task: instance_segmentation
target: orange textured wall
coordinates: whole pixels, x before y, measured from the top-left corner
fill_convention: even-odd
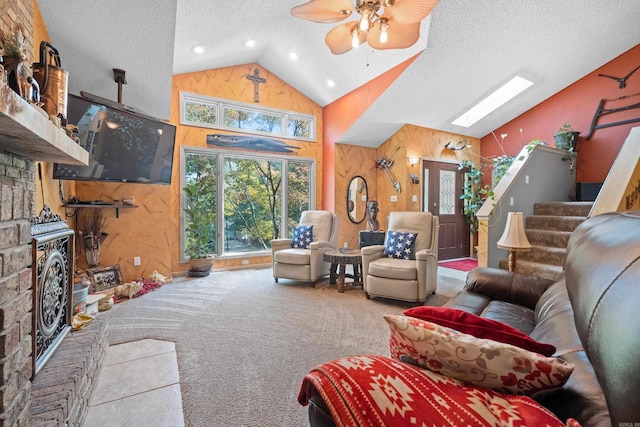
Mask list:
[[[260,85],[260,105],[315,115],[317,119],[317,129],[318,141],[314,143],[286,140],[289,144],[301,147],[293,156],[317,159],[317,172],[316,205],[321,206],[322,183],[320,178],[322,171],[322,108],[262,67],[251,64],[174,76],[170,122],[177,125],[172,182],[171,186],[155,185],[77,182],[76,186],[77,196],[82,199],[94,199],[115,200],[134,195],[137,209],[121,209],[119,218],[115,219],[115,209],[103,209],[108,219],[106,230],[109,235],[102,246],[100,265],[120,264],[125,281],[144,276],[156,270],[165,275],[186,272],[188,264],[180,262],[179,254],[180,248],[180,180],[179,159],[181,146],[206,147],[206,135],[213,133],[224,133],[218,130],[179,125],[179,92],[183,91],[249,103],[253,103],[253,83],[245,78],[257,67],[261,75],[268,82]],[[214,268],[227,268],[241,265],[241,259],[217,259],[214,263]],[[270,257],[249,258],[250,264],[270,263]],[[141,256],[141,266],[133,266],[133,256]]]
[[[341,247],[345,241],[350,248],[359,248],[359,231],[366,229],[367,225],[367,218],[361,223],[355,224],[349,220],[347,213],[347,204],[346,200],[349,182],[353,177],[358,175],[363,177],[367,183],[368,191],[368,200],[377,200],[377,172],[375,166],[375,161],[378,149],[345,144],[336,144],[336,158],[335,191],[335,212],[340,216],[340,223],[339,242]]]
[[[421,185],[410,183],[409,173],[417,173],[420,177],[420,182],[423,182],[420,164],[412,167],[408,162],[408,156],[416,156],[427,159],[456,162],[457,163],[464,159],[477,160],[481,144],[479,139],[411,125],[405,125],[377,149],[377,158],[383,157],[394,161],[391,171],[400,184],[402,193],[397,192],[383,170],[377,170],[377,194],[380,212],[378,218],[382,229],[386,228],[386,218],[391,211],[420,211],[420,202]],[[449,141],[456,143],[466,139],[470,141],[471,147],[464,150],[454,151],[443,148]],[[412,195],[418,195],[418,202],[412,202]],[[391,196],[397,195],[397,202],[391,202]]]
[[[75,185],[74,181],[54,181],[52,177],[53,163],[40,162],[36,162],[36,172],[39,167],[42,174],[42,180],[36,179],[36,197],[35,210],[34,214],[38,214],[42,209],[45,204],[49,205],[53,212],[59,214],[64,217],[64,210],[61,208],[62,202],[60,195],[60,186],[62,190],[62,194],[66,196],[75,193]],[[31,56],[35,61],[39,61],[39,46],[42,41],[50,41],[50,37],[45,23],[41,15],[37,2],[34,0],[33,5],[33,41],[34,51]],[[67,220],[72,228],[75,224],[74,217],[68,217]]]
[[[405,125],[381,146],[376,149],[345,144],[336,144],[336,211],[340,216],[340,244],[347,242],[350,247],[358,247],[358,232],[367,228],[367,218],[361,224],[353,224],[348,218],[346,210],[346,193],[350,179],[357,175],[363,176],[367,182],[370,200],[378,200],[380,210],[378,218],[382,230],[386,228],[386,218],[391,211],[419,211],[421,186],[410,182],[409,173],[419,174],[422,183],[421,169],[420,165],[412,166],[408,164],[408,156],[414,156],[434,160],[448,161],[457,163],[464,159],[475,160],[479,159],[480,139],[409,125]],[[402,193],[397,193],[383,170],[376,168],[376,161],[381,157],[395,161],[390,170],[400,183]],[[460,151],[453,151],[443,148],[450,141],[455,143],[466,139],[471,143],[471,148]],[[397,202],[391,202],[390,198],[394,195],[398,196]],[[418,202],[412,202],[412,195],[418,196]]]
[[[508,155],[515,155],[524,143],[536,138],[541,139],[555,146],[553,135],[564,123],[570,123],[576,131],[581,132],[577,149],[576,182],[603,182],[631,128],[635,126],[640,126],[639,122],[596,130],[589,140],[585,140],[601,99],[612,100],[605,103],[605,108],[610,109],[640,103],[640,69],[628,79],[625,88],[619,89],[617,81],[597,75],[604,74],[623,77],[640,64],[640,44],[633,48],[574,83],[515,119],[494,131],[497,136],[506,132],[509,136],[505,140],[505,150]],[[609,123],[636,118],[640,118],[640,109],[635,109],[608,115],[599,120],[598,124]],[[482,139],[482,156],[499,155],[503,154],[496,143],[493,135],[489,134]],[[518,135],[521,128],[522,136]]]
[[[414,56],[381,75],[330,104],[324,107],[324,130],[323,139],[324,143],[323,156],[325,163],[325,168],[322,178],[324,185],[323,199],[325,202],[324,209],[335,211],[340,196],[335,189],[339,188],[335,178],[338,164],[336,158],[338,154],[335,146],[338,139],[395,80],[415,59],[419,54]]]
[[[238,66],[173,76],[171,123],[179,123],[179,91],[194,93],[249,103],[254,103],[254,84],[245,77],[252,74],[255,68],[259,69],[260,75],[268,81],[264,84],[260,84],[259,92],[260,106],[269,107],[315,115],[317,122],[317,141],[313,143],[293,140],[287,140],[288,144],[301,147],[290,156],[316,159],[316,207],[322,207],[322,182],[321,178],[323,169],[322,140],[323,130],[323,112],[321,107],[297,91],[266,69],[255,64],[247,64]],[[188,265],[179,263],[179,226],[180,190],[177,185],[172,185],[170,213],[172,234],[170,243],[171,247],[171,261],[174,271],[187,271]],[[178,125],[176,137],[176,146],[206,147],[206,135],[213,133],[233,133],[209,129]],[[227,268],[241,265],[241,259],[217,259],[214,263],[214,268]],[[271,256],[249,258],[250,264],[271,263]],[[178,168],[173,168],[173,182],[179,182]]]

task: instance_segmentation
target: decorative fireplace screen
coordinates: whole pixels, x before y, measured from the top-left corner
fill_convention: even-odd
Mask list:
[[[33,293],[33,376],[35,376],[52,354],[71,328],[71,295],[73,282],[74,260],[73,256],[74,240],[74,231],[69,229],[67,224],[60,216],[52,213],[49,206],[45,205],[39,217],[32,217],[31,231],[33,239],[32,243]]]

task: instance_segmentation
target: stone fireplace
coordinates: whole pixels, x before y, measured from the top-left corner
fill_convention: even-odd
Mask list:
[[[34,202],[35,184],[35,163],[20,157],[0,151],[0,374],[0,426],[29,425],[29,405],[31,389],[32,363],[32,313],[31,236],[29,219],[31,215]]]
[[[106,316],[97,318],[88,326],[78,332],[70,332],[59,340],[57,350],[47,354],[35,379],[34,350],[34,325],[31,215],[36,214],[36,161],[86,165],[88,161],[88,153],[33,107],[0,81],[0,426],[82,425],[107,347]],[[0,2],[2,29],[6,30],[19,23],[22,27],[27,41],[26,65],[30,68],[33,59],[34,29],[42,37],[47,37],[45,26],[34,9],[36,3],[32,0],[15,0],[10,2]],[[68,277],[73,280],[73,255],[68,253]],[[55,254],[52,266],[60,264],[60,258]],[[36,261],[33,268],[39,269]]]

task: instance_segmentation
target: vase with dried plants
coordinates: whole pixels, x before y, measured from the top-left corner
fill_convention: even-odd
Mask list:
[[[0,45],[2,52],[4,67],[7,83],[15,92],[22,96],[22,91],[20,83],[20,68],[27,57],[27,50],[28,44],[25,30],[21,24],[16,23],[8,30],[0,30]]]
[[[106,227],[106,219],[103,215],[101,209],[80,210],[80,216],[78,225],[80,238],[81,238],[85,252],[86,261],[90,267],[96,267],[99,263],[100,247],[107,235],[104,231]]]

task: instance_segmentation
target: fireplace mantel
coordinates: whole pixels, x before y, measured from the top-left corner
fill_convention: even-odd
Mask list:
[[[65,131],[57,127],[43,114],[13,91],[7,85],[0,81],[0,149],[27,159],[35,161],[54,162],[78,165],[88,165],[89,154],[77,143],[66,135]]]

